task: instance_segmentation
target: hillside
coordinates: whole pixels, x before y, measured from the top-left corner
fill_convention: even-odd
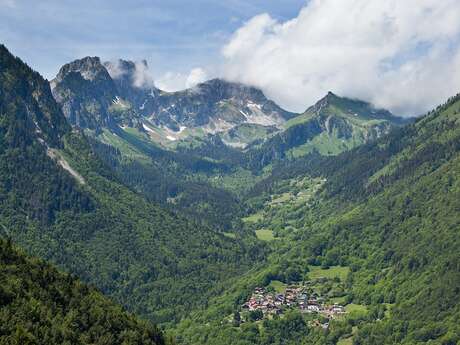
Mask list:
[[[394,129],[408,122],[382,109],[376,109],[371,104],[358,100],[354,100],[338,96],[330,92],[315,104],[307,109],[304,113],[292,118],[284,124],[284,130],[261,144],[250,146],[246,151],[250,167],[259,169],[264,166],[287,158],[298,158],[313,153],[317,153],[323,156],[336,155],[366,143],[374,141]]]
[[[11,242],[0,239],[0,342],[7,344],[90,344],[131,344],[160,345],[165,344],[165,339],[159,329],[139,320],[125,312],[95,289],[87,286],[71,275],[60,273],[56,269],[40,260],[29,258],[12,246]]]
[[[139,315],[163,323],[179,319],[192,309],[204,305],[209,297],[219,292],[227,281],[247,270],[254,261],[263,260],[264,250],[252,237],[241,232],[237,238],[230,238],[196,222],[163,209],[156,204],[147,202],[144,198],[123,185],[109,167],[98,159],[84,134],[71,129],[53,98],[48,83],[19,59],[12,56],[2,45],[0,51],[0,168],[0,224],[9,230],[9,236],[29,253],[51,261],[85,281],[95,285],[103,292]]]
[[[384,110],[379,110],[364,102],[340,97],[330,93],[303,114],[294,114],[283,110],[256,88],[216,79],[202,83],[191,89],[170,93],[157,89],[151,81],[140,78],[148,68],[146,63],[121,60],[102,63],[98,57],[88,57],[64,65],[51,83],[53,94],[73,128],[83,128],[96,153],[116,174],[123,183],[152,201],[159,202],[165,207],[194,218],[205,225],[229,231],[240,228],[239,218],[243,215],[240,198],[256,182],[263,179],[272,166],[286,159],[295,159],[309,154],[334,155],[375,139],[404,123],[401,119]]]
[[[456,250],[459,245],[460,175],[460,96],[456,96],[414,123],[384,136],[372,144],[364,145],[335,157],[321,157],[300,159],[278,166],[267,179],[258,184],[247,201],[255,214],[246,218],[248,228],[256,231],[260,239],[269,242],[273,252],[266,265],[244,276],[221,297],[213,300],[208,310],[181,324],[178,331],[185,343],[196,344],[205,341],[209,344],[381,344],[455,344],[460,340],[459,317],[459,257]],[[326,312],[306,313],[297,307],[281,307],[281,316],[265,317],[245,310],[242,304],[255,294],[255,287],[267,289],[266,296],[270,296],[270,290],[283,291],[289,284],[301,287],[309,297],[314,296],[326,306],[335,303],[344,304],[344,316],[325,317]],[[214,328],[201,327],[202,322],[214,324]],[[224,320],[225,326],[217,327]]]
[[[148,80],[135,79],[146,64],[123,61],[103,63],[97,58],[84,58],[63,67],[50,88],[48,82],[0,45],[0,232],[31,255],[47,260],[67,272],[77,275],[84,283],[14,249],[8,241],[0,240],[0,315],[5,324],[0,325],[0,333],[18,340],[82,343],[164,343],[163,335],[154,327],[142,323],[103,298],[90,284],[131,312],[160,324],[180,344],[195,345],[394,344],[457,344],[460,340],[460,259],[458,254],[460,223],[460,94],[411,123],[364,102],[328,94],[302,114],[285,113],[255,88],[214,79],[194,89],[170,94],[154,88]],[[188,128],[202,129],[200,135],[174,140],[153,137],[159,127],[167,133],[187,133]],[[209,125],[217,120],[233,124],[222,132]],[[276,123],[257,123],[267,116]]]

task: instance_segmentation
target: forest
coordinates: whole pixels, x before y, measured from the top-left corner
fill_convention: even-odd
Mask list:
[[[308,118],[271,137],[240,150],[225,146],[220,137],[210,136],[200,145],[169,150],[152,143],[144,132],[100,127],[97,133],[70,125],[53,96],[48,82],[0,45],[0,235],[0,344],[13,344],[237,344],[429,344],[457,345],[460,341],[460,259],[458,254],[460,221],[460,94],[411,123],[400,122],[387,128],[388,132],[355,145],[351,133],[363,127],[350,127],[342,108],[338,110],[335,124],[344,132],[331,132],[330,141],[306,148],[331,114],[307,112]],[[263,291],[264,301],[279,298],[277,308],[261,304],[255,291]],[[333,110],[341,105],[367,107],[360,103],[334,99]],[[319,312],[325,306],[339,309],[340,313]],[[338,138],[351,141],[337,149]],[[300,295],[311,308],[300,307]],[[286,295],[294,290],[299,292],[288,301]],[[291,154],[300,147],[301,155]]]

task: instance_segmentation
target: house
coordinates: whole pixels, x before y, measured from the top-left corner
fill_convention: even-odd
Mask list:
[[[340,313],[344,313],[345,311],[344,307],[336,303],[330,308],[330,311],[333,313],[339,314]]]
[[[275,296],[275,300],[279,302],[284,302],[285,298],[284,294],[276,294]]]
[[[316,304],[307,304],[307,305],[306,309],[311,312],[317,312],[321,311],[321,309],[320,305]]]

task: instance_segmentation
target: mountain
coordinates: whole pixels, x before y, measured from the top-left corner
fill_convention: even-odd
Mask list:
[[[252,237],[242,231],[230,237],[184,216],[164,209],[157,204],[149,202],[143,197],[124,185],[110,167],[99,159],[88,138],[80,130],[72,130],[54,99],[47,81],[1,46],[0,55],[0,226],[7,229],[12,240],[31,254],[53,262],[63,269],[98,287],[102,292],[143,317],[162,323],[170,322],[205,304],[207,299],[222,289],[226,281],[246,271],[252,262],[263,260],[265,250]],[[94,79],[98,74],[87,74],[87,78]]]
[[[187,90],[169,93],[155,88],[148,75],[148,67],[145,61],[136,63],[124,60],[102,63],[98,57],[86,57],[63,66],[56,77],[51,83],[54,96],[62,106],[64,113],[72,125],[93,130],[117,125],[138,128],[148,134],[154,142],[169,146],[178,140],[193,137],[200,138],[207,134],[226,133],[230,130],[237,131],[240,125],[242,133],[253,127],[252,134],[256,133],[255,127],[263,134],[275,131],[287,120],[296,115],[282,109],[272,101],[268,100],[259,89],[218,79],[207,81]],[[235,134],[229,134],[223,140],[234,146],[245,146],[249,136],[242,142],[233,139]]]
[[[157,99],[157,105],[149,119],[155,125],[172,131],[168,138],[173,141],[187,135],[198,136],[203,132],[207,134],[223,133],[223,141],[232,146],[245,146],[246,141],[241,142],[233,140],[234,136],[231,132],[235,132],[242,128],[258,128],[262,131],[270,132],[280,128],[285,121],[294,116],[294,114],[283,110],[272,101],[268,100],[262,92],[258,89],[237,83],[233,83],[219,79],[214,79],[197,85],[191,89],[170,93],[163,92]],[[185,131],[184,135],[180,134]]]
[[[121,130],[133,130],[147,138],[152,144],[168,149],[200,154],[202,150],[218,141],[232,148],[254,151],[255,159],[267,162],[285,155],[297,157],[313,151],[324,155],[336,154],[377,138],[394,127],[404,124],[403,120],[382,109],[377,109],[365,102],[339,97],[331,92],[302,114],[287,112],[265,97],[262,91],[256,88],[219,79],[210,80],[183,91],[167,92],[157,89],[148,73],[148,67],[146,61],[136,62],[122,60],[102,63],[99,58],[86,57],[63,66],[57,76],[51,83],[54,95],[72,125],[93,130],[99,135],[105,127],[114,132]],[[257,152],[262,145],[262,151],[268,151],[268,158],[266,152]],[[213,159],[226,159],[215,155]]]
[[[102,65],[99,57],[86,57],[63,66],[56,77],[51,82],[54,97],[61,104],[63,112],[71,125],[94,130],[100,130],[101,126],[108,127],[114,126],[115,122],[111,115],[111,110],[117,95],[117,91],[116,86],[107,71]]]
[[[260,168],[274,161],[289,158],[297,158],[312,153],[323,155],[335,155],[376,139],[388,133],[394,129],[409,122],[393,115],[389,111],[382,109],[377,109],[367,102],[341,97],[330,92],[315,104],[307,109],[304,113],[289,120],[284,124],[284,130],[270,138],[261,144],[257,143],[247,148],[248,159],[252,167]]]
[[[159,329],[144,322],[125,312],[94,288],[87,286],[74,277],[68,274],[61,273],[51,266],[38,259],[28,257],[23,253],[12,246],[11,242],[0,239],[0,275],[2,283],[0,287],[0,341],[9,344],[41,344],[45,345],[58,344],[129,344],[161,345],[166,343],[164,337]]]
[[[386,111],[376,109],[367,103],[339,97],[331,93],[300,115],[287,112],[265,97],[262,91],[252,87],[217,79],[210,80],[187,90],[169,93],[156,88],[149,76],[147,63],[122,60],[102,63],[99,58],[88,57],[63,66],[57,76],[51,83],[53,94],[73,127],[83,129],[99,158],[109,165],[123,183],[149,199],[175,211],[191,217],[206,225],[226,231],[237,228],[242,211],[239,195],[250,188],[263,174],[263,169],[272,164],[311,153],[322,155],[336,154],[377,138],[405,122]],[[243,175],[246,182],[239,181]]]
[[[270,241],[273,251],[266,264],[242,277],[221,296],[210,301],[208,311],[179,325],[178,330],[188,344],[198,344],[205,338],[208,344],[379,344],[456,344],[460,339],[459,317],[460,279],[460,258],[458,254],[460,221],[460,94],[416,121],[381,137],[375,141],[334,156],[303,157],[275,166],[269,177],[259,182],[245,201],[251,212],[246,218],[247,227],[254,230],[265,241]],[[317,313],[300,312],[300,307],[281,308],[282,316],[262,317],[246,310],[244,304],[252,297],[259,298],[261,290],[292,293],[293,286],[301,286],[308,298],[329,308],[336,303],[343,305],[345,313],[338,316],[331,316],[324,311]],[[232,322],[224,323],[222,315],[234,314]],[[211,325],[202,328],[202,322]]]
[[[179,344],[239,345],[352,344],[457,344],[460,340],[460,260],[458,256],[460,220],[460,94],[410,124],[369,104],[330,93],[302,114],[282,114],[255,89],[218,80],[202,83],[197,90],[166,93],[153,87],[144,62],[103,63],[97,58],[85,58],[63,67],[51,87],[42,77],[0,45],[0,231],[29,253],[58,265],[142,317],[161,323]],[[48,265],[17,252],[8,241],[0,240],[0,337],[8,335],[17,342],[144,343],[165,341],[158,330],[137,320],[68,274],[60,274]],[[216,121],[232,125],[220,132],[208,126]],[[258,116],[279,123],[251,123]]]

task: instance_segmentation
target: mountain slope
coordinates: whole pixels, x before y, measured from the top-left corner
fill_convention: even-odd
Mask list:
[[[77,279],[67,274],[60,273],[52,267],[39,260],[28,258],[12,246],[10,242],[0,239],[0,342],[7,344],[62,344],[66,343],[79,344],[133,344],[158,345],[165,344],[165,340],[158,329],[145,323],[126,313],[96,290],[86,286]]]
[[[156,125],[163,125],[179,133],[187,129],[193,133],[197,126],[206,133],[218,133],[227,131],[243,124],[252,124],[262,127],[273,127],[278,128],[288,119],[295,115],[283,110],[272,101],[268,100],[260,90],[240,84],[228,82],[220,79],[214,79],[197,85],[193,89],[171,93],[163,93],[157,100],[157,107],[149,118]]]
[[[271,242],[274,251],[267,264],[244,276],[221,297],[212,301],[208,311],[181,325],[180,330],[188,343],[197,344],[204,339],[211,339],[208,344],[334,344],[338,343],[371,344],[456,344],[460,339],[459,317],[460,277],[460,258],[458,254],[460,222],[460,96],[458,95],[414,123],[382,137],[373,143],[362,146],[334,157],[322,157],[298,159],[275,168],[271,177],[259,185],[248,202],[256,213],[251,218],[250,228],[272,230],[276,240]],[[320,317],[309,314],[288,314],[281,319],[264,320],[261,324],[246,322],[237,327],[233,324],[217,327],[223,321],[220,315],[238,311],[244,316],[241,306],[256,286],[275,287],[283,283],[301,284],[306,280],[312,286],[318,286],[317,292],[330,303],[338,300],[347,305],[346,310],[356,310],[342,317],[329,320],[327,333],[315,327],[313,321],[326,322]],[[330,279],[334,272],[346,272],[344,276]],[[201,322],[210,323],[216,327],[202,328]],[[276,336],[285,330],[291,330],[283,337]],[[324,274],[323,278],[314,280],[318,272]]]
[[[209,296],[218,292],[227,280],[247,270],[251,262],[263,258],[263,248],[252,243],[226,237],[207,227],[167,211],[151,203],[121,184],[113,172],[99,160],[83,134],[71,129],[53,98],[47,82],[1,46],[0,51],[1,70],[0,77],[0,224],[9,230],[12,239],[32,254],[48,259],[96,286],[131,310],[159,322],[169,322],[187,313],[192,309],[205,303]]]
[[[304,113],[287,121],[284,126],[285,130],[270,138],[265,143],[247,148],[247,158],[251,166],[260,168],[274,161],[289,158],[296,158],[312,153],[318,153],[322,155],[336,155],[368,142],[374,141],[383,135],[388,133],[393,129],[408,122],[393,115],[386,110],[374,108],[371,104],[361,101],[340,97],[330,92],[326,96],[312,106]]]

